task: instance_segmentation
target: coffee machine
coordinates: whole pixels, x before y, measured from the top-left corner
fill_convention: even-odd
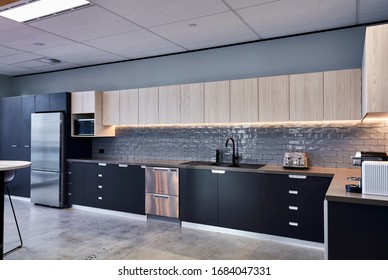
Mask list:
[[[351,157],[353,160],[353,166],[360,167],[362,167],[362,163],[365,161],[388,161],[388,154],[384,152],[371,152],[359,151],[358,153],[357,151],[353,157]],[[362,177],[348,177],[347,179],[350,181],[354,181],[358,183],[354,183],[346,184],[345,188],[347,192],[361,193],[362,191]]]

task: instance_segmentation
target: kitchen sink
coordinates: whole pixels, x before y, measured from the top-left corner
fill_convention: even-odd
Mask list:
[[[239,163],[234,164],[228,163],[219,163],[207,161],[190,161],[186,162],[180,164],[182,165],[197,166],[212,166],[219,167],[238,168],[257,169],[264,166],[264,164],[259,164]]]

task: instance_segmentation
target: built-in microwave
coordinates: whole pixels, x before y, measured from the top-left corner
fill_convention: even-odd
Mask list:
[[[94,134],[94,119],[77,119],[75,120],[74,121],[74,135],[91,136],[95,135]]]

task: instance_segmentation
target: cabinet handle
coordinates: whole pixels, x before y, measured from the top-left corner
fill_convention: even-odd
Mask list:
[[[153,171],[170,171],[170,168],[159,167],[155,167],[154,166]]]
[[[296,206],[289,206],[289,209],[292,210],[297,211],[298,209],[298,207]]]
[[[72,194],[73,193],[68,193],[68,196],[71,196]]]
[[[298,223],[296,222],[289,222],[290,227],[291,226],[298,227]]]
[[[98,188],[101,189],[104,187],[102,185],[98,185]]]
[[[107,166],[107,164],[105,163],[98,163],[98,166]]]
[[[141,168],[144,169],[147,167],[143,165],[142,166],[141,164]]]
[[[290,173],[289,178],[294,179],[305,179],[308,177],[305,175],[291,175]]]
[[[298,193],[298,191],[294,190],[289,190],[289,194],[297,195]]]
[[[24,148],[30,148],[32,146],[28,145],[24,145]]]
[[[210,171],[214,174],[225,174],[225,170],[212,170]]]
[[[102,200],[102,197],[100,196],[99,195],[98,200]]]
[[[117,166],[124,168],[128,167],[128,165],[124,164],[120,164]]]
[[[153,193],[153,198],[159,198],[168,199],[171,197],[168,195],[154,194]]]
[[[104,176],[102,174],[98,174],[98,177],[102,178]]]
[[[13,148],[17,148],[19,146],[16,144],[12,144],[11,147]]]

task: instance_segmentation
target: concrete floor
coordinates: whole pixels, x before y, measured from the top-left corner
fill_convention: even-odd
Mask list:
[[[218,259],[228,259],[251,260],[261,259],[270,260],[281,259],[285,260],[304,259],[324,259],[324,250],[281,243],[195,229],[181,227],[173,223],[154,220],[144,221],[75,209],[58,209],[34,205],[25,201],[14,199],[14,205],[23,237],[24,246],[20,249],[5,256],[4,260],[68,260],[111,260],[134,259],[142,260],[163,259],[197,259],[201,260]],[[5,202],[5,234],[4,241],[5,251],[17,244],[17,233],[9,203],[6,197]]]

